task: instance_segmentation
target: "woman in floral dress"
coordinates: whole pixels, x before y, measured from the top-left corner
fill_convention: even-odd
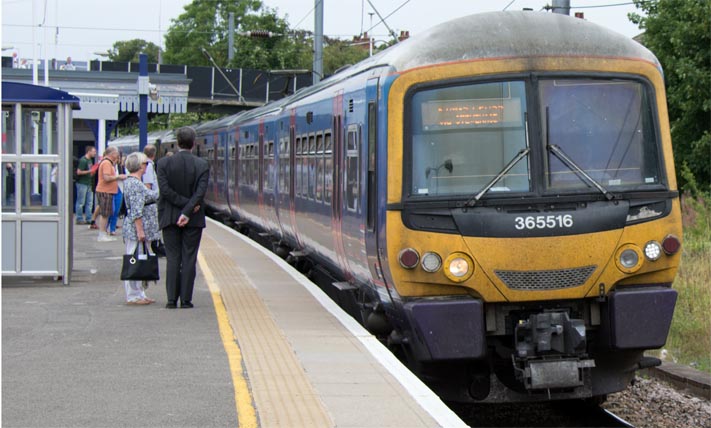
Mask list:
[[[145,171],[148,160],[144,153],[134,152],[126,157],[125,166],[129,174],[124,183],[124,195],[127,211],[123,228],[123,236],[125,244],[125,254],[133,254],[139,245],[139,254],[144,252],[143,242],[151,255],[151,242],[160,239],[160,231],[158,225],[157,209],[158,191],[149,189],[145,186],[141,179]],[[148,298],[145,293],[145,286],[142,281],[125,281],[126,301],[128,305],[144,305],[154,303],[155,300]]]

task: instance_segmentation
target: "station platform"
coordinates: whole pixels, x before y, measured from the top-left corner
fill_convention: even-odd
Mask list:
[[[123,283],[119,279],[123,242],[96,242],[96,231],[77,225],[74,232],[74,269],[69,287],[47,278],[3,278],[2,301],[2,426],[9,427],[101,426],[106,427],[454,427],[467,426],[385,348],[302,275],[272,253],[225,226],[209,220],[203,236],[192,309],[166,309],[164,281],[151,285],[146,293],[158,302],[144,306],[126,306]],[[161,272],[165,272],[165,259],[161,259]]]

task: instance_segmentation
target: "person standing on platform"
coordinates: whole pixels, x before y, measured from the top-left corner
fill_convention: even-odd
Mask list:
[[[108,227],[107,227],[109,235],[114,236],[118,227],[118,221],[123,201],[123,182],[118,180],[118,192],[114,196],[113,201],[112,214],[108,222]],[[119,152],[119,159],[115,167],[117,176],[119,174],[125,173],[124,162],[124,156]]]
[[[94,196],[92,179],[95,171],[92,168],[96,154],[96,150],[94,146],[87,146],[85,150],[85,154],[78,162],[76,173],[76,200],[75,211],[77,224],[88,224],[91,222],[93,207],[93,202]]]
[[[157,150],[154,144],[147,144],[143,152],[146,156],[148,160],[145,172],[142,178],[143,182],[148,189],[154,190],[158,190],[158,185],[154,162]],[[151,242],[152,250],[160,257],[165,257],[166,255],[164,245],[161,238],[158,239]],[[157,216],[157,207],[154,205],[152,209],[156,211],[155,215]]]
[[[99,215],[98,220],[99,226],[99,235],[97,240],[100,242],[114,241],[117,239],[107,234],[108,221],[113,212],[113,204],[114,196],[118,191],[118,182],[126,179],[126,174],[118,174],[115,166],[118,162],[119,158],[119,152],[114,146],[105,149],[104,156],[98,168],[99,180],[96,189],[96,194],[99,207]]]
[[[122,233],[125,245],[125,254],[133,254],[139,245],[139,255],[146,250],[150,253],[150,243],[160,238],[160,233],[155,205],[158,198],[158,191],[149,189],[142,183],[141,178],[144,174],[148,161],[145,155],[139,152],[135,152],[128,155],[125,161],[125,167],[130,174],[124,183],[124,197],[126,202],[127,210]],[[147,305],[155,302],[155,300],[148,298],[145,293],[145,285],[140,281],[125,281],[126,303],[130,305]],[[147,245],[144,251],[143,244]]]
[[[194,282],[196,275],[196,262],[203,229],[205,225],[205,209],[203,201],[208,186],[209,172],[209,165],[207,161],[191,154],[197,133],[190,127],[182,127],[176,133],[179,150],[174,156],[161,158],[157,166],[158,183],[160,191],[158,206],[159,224],[162,231],[167,256],[166,281],[167,302],[166,308],[175,309],[179,298],[182,308],[193,308],[192,299]]]

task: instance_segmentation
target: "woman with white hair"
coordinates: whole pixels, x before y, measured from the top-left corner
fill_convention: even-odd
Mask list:
[[[125,167],[129,174],[124,183],[124,196],[126,204],[127,212],[124,222],[123,235],[125,246],[125,254],[133,254],[139,245],[139,253],[143,253],[144,242],[149,253],[151,253],[151,242],[160,239],[160,233],[156,211],[154,205],[158,199],[158,189],[149,189],[141,182],[149,159],[141,152],[135,152],[126,156]],[[128,305],[144,305],[156,302],[146,296],[144,284],[140,281],[125,281],[126,301]]]

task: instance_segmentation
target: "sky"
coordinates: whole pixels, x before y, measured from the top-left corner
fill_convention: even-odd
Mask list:
[[[43,58],[46,51],[49,58],[65,59],[70,55],[75,62],[102,58],[100,54],[111,48],[115,42],[139,38],[163,46],[163,38],[173,19],[177,18],[192,0],[1,0],[3,56],[12,56],[15,52],[19,58],[33,58],[33,27],[38,58]],[[387,40],[388,28],[379,20],[378,13],[382,16],[389,27],[398,34],[402,31],[408,31],[414,35],[436,25],[458,17],[481,12],[530,8],[537,12],[553,0],[324,0],[324,34],[334,38],[349,39],[366,31],[377,40]],[[587,20],[608,27],[628,37],[636,36],[641,31],[627,19],[627,14],[636,10],[631,1],[619,0],[571,0],[571,14],[583,11]],[[262,0],[265,5],[276,10],[278,15],[287,19],[291,27],[314,31],[314,7],[316,0]]]

